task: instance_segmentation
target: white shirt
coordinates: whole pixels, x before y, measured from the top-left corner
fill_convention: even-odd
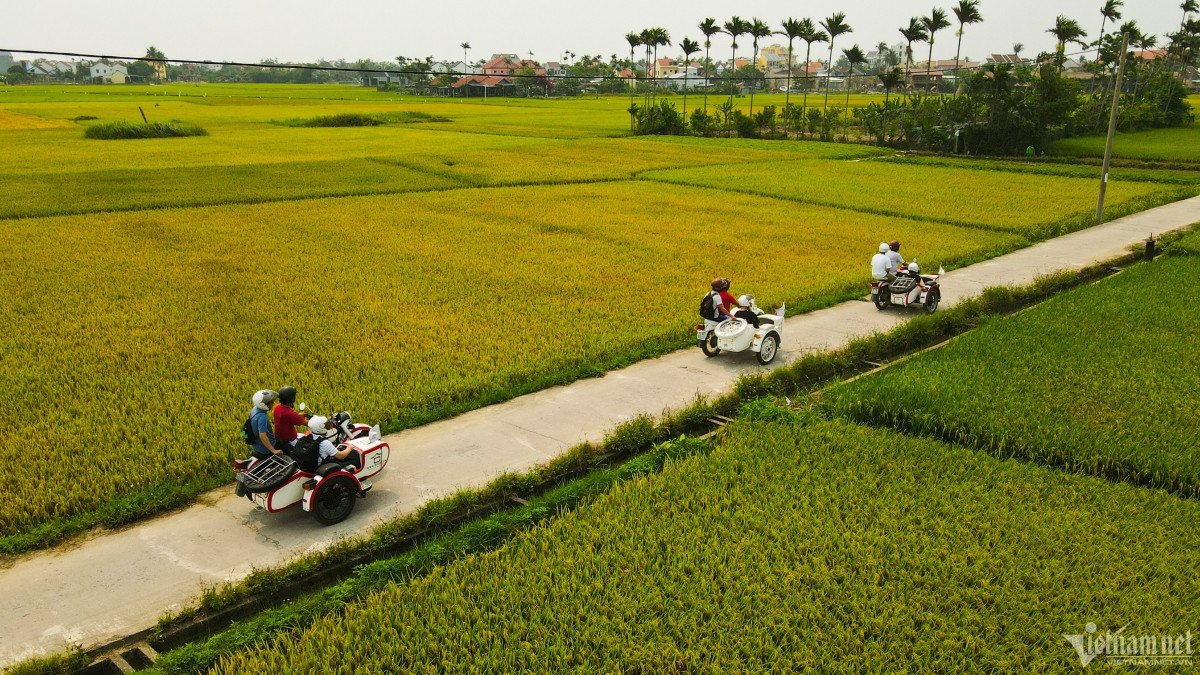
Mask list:
[[[888,256],[890,262],[889,267],[889,271],[894,274],[898,271],[899,266],[904,264],[905,262],[898,252],[893,250],[888,252],[887,256]]]
[[[873,279],[881,280],[886,279],[888,272],[892,269],[892,264],[888,255],[881,253],[874,255],[871,261]]]
[[[332,442],[327,439],[321,439],[319,446],[319,464],[323,463],[338,453],[338,449]]]

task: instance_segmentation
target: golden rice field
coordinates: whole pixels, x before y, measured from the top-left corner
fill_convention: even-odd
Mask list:
[[[698,299],[710,278],[724,274],[768,305],[818,306],[861,289],[875,242],[898,236],[920,260],[949,266],[1024,245],[1045,223],[1075,223],[1095,192],[1093,180],[851,160],[881,154],[866,146],[738,140],[625,138],[624,99],[483,102],[403,98],[345,87],[224,87],[200,88],[8,87],[0,93],[0,234],[8,245],[1,263],[0,411],[23,443],[0,448],[0,458],[12,463],[32,454],[73,470],[16,474],[0,487],[0,552],[28,548],[80,527],[145,515],[229,480],[226,457],[245,452],[236,435],[254,389],[294,383],[313,406],[351,409],[360,418],[395,430],[687,345]],[[82,138],[87,123],[139,119],[139,105],[150,118],[200,124],[208,137],[101,142]],[[451,120],[366,128],[294,128],[277,122],[347,112],[390,112],[420,111]],[[1172,198],[1166,184],[1114,182],[1108,195],[1116,208]],[[824,198],[796,199],[816,178]],[[936,180],[946,193],[913,188]]]
[[[1079,634],[1090,621],[1113,632],[1132,620],[1130,633],[1181,633],[1194,621],[1200,505],[1162,493],[984,456],[954,446],[837,421],[788,424],[738,421],[724,432],[712,453],[667,463],[662,473],[628,481],[590,503],[515,537],[493,552],[463,557],[420,578],[393,582],[340,610],[224,657],[213,673],[316,672],[395,673],[472,672],[1075,672],[1080,662],[1064,634]]]

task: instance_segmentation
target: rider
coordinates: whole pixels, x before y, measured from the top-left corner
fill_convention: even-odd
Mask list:
[[[889,251],[887,254],[892,264],[891,267],[891,271],[894,275],[900,267],[905,265],[905,262],[903,258],[899,253],[901,244],[898,240],[894,240],[889,243]]]
[[[737,300],[738,310],[732,315],[736,319],[740,319],[745,321],[756,328],[760,326],[760,322],[758,316],[752,309],[753,297],[747,294],[743,294]]]
[[[880,243],[878,253],[872,257],[871,261],[872,273],[873,278],[878,281],[893,281],[895,278],[894,268],[892,266],[892,262],[888,254],[890,251],[890,246],[886,243]]]
[[[353,449],[347,445],[335,446],[331,439],[337,438],[338,430],[334,425],[330,424],[328,418],[321,416],[313,416],[308,421],[308,425],[314,437],[320,438],[318,466],[328,461],[345,461],[349,459],[352,464],[357,464],[357,456],[353,454]]]
[[[712,300],[712,304],[716,312],[715,318],[710,319],[719,323],[724,321],[733,319],[732,308],[736,303],[736,299],[728,292],[730,287],[731,281],[727,278],[718,278],[711,282],[711,290],[708,295],[713,296]]]
[[[272,430],[270,416],[268,412],[279,395],[273,390],[260,390],[254,394],[252,398],[253,406],[249,414],[250,423],[254,440],[252,453],[254,457],[262,459],[274,454],[283,454],[282,450],[276,448],[276,440]]]
[[[278,393],[278,402],[275,406],[273,412],[274,427],[276,438],[281,446],[286,444],[294,447],[297,437],[296,427],[302,427],[307,426],[307,419],[312,415],[308,413],[302,415],[293,409],[297,393],[296,389],[291,386],[283,386]]]

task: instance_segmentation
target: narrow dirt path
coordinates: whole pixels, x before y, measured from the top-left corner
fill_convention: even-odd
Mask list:
[[[204,586],[241,578],[254,567],[270,567],[370,528],[461,488],[483,486],[505,471],[523,472],[558,455],[581,440],[600,440],[608,429],[636,415],[683,407],[697,396],[728,390],[741,374],[760,368],[750,352],[707,359],[698,349],[686,349],[595,378],[553,388],[388,437],[393,456],[368,497],[359,501],[351,518],[336,527],[323,528],[298,509],[276,514],[256,512],[248,500],[235,498],[231,487],[213,491],[192,508],[110,534],[101,534],[60,550],[30,554],[0,572],[0,593],[7,609],[0,618],[0,667],[35,656],[63,651],[72,645],[92,646],[153,626],[160,614],[192,599]],[[1146,237],[1200,222],[1200,197],[1156,208],[949,273],[943,277],[943,304],[952,305],[992,285],[1025,285],[1048,273],[1079,268],[1119,256]],[[916,314],[894,309],[879,313],[869,302],[854,301],[789,319],[777,367],[811,351],[837,348],[854,338],[893,327]]]

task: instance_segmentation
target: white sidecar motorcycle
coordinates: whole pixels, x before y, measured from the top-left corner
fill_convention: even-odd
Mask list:
[[[767,365],[774,360],[780,347],[785,319],[785,306],[781,306],[774,314],[764,313],[754,302],[754,298],[750,295],[750,310],[756,314],[760,325],[756,328],[744,320],[738,319],[721,322],[705,319],[704,323],[695,326],[698,345],[706,356],[713,357],[724,351],[731,352],[753,351],[760,364]]]
[[[237,484],[236,495],[245,496],[258,506],[271,513],[282,511],[298,504],[324,526],[336,524],[349,517],[358,498],[364,497],[372,487],[371,479],[386,466],[390,452],[389,444],[381,440],[379,428],[352,423],[348,412],[340,412],[331,417],[330,422],[339,430],[333,444],[353,449],[351,455],[345,460],[324,462],[313,472],[301,470],[293,459],[286,455],[273,455],[263,459],[253,458],[233,461]]]

